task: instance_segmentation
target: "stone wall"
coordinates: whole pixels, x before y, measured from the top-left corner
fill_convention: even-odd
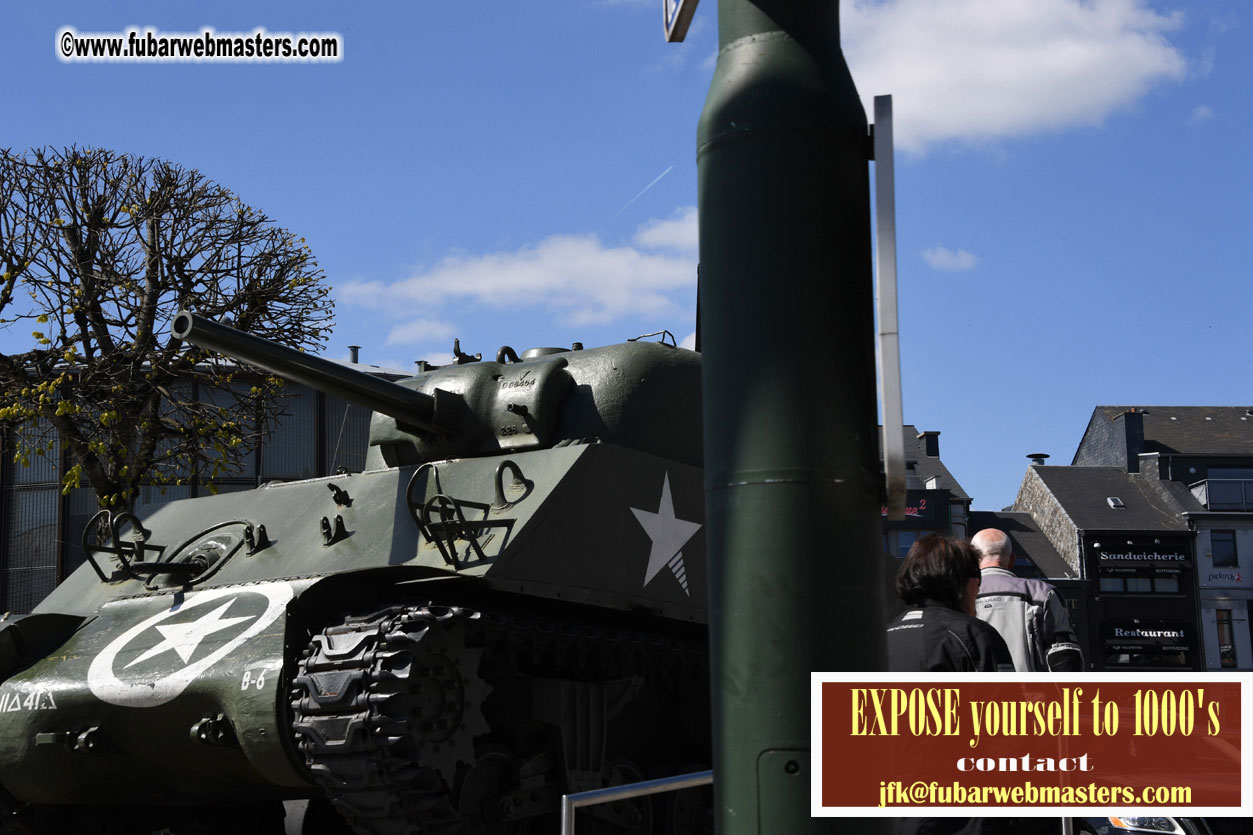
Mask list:
[[[1028,513],[1059,554],[1078,577],[1084,577],[1077,527],[1062,508],[1039,474],[1040,466],[1030,466],[1027,470],[1011,510]]]

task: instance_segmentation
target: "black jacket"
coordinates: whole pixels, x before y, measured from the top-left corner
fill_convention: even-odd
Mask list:
[[[995,628],[976,618],[929,601],[922,606],[910,608],[892,620],[887,626],[888,668],[892,672],[997,671],[1014,671],[1014,664],[1007,645]]]

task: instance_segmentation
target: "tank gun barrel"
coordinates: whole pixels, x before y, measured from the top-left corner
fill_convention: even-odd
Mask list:
[[[290,381],[328,393],[387,415],[422,432],[441,432],[445,429],[436,422],[434,397],[344,366],[330,360],[293,349],[212,321],[184,310],[177,313],[170,324],[173,337],[246,363]]]

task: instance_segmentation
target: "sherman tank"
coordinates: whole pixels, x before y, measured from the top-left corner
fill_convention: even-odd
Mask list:
[[[173,336],[373,409],[366,471],[171,502],[144,514],[100,512],[83,538],[87,561],[28,616],[7,619],[0,634],[0,771],[7,831],[40,833],[203,832],[504,833],[553,832],[562,794],[710,767],[710,744],[699,354],[655,340],[588,349],[500,350],[494,361],[459,361],[395,383],[259,339],[183,311],[172,320]],[[581,814],[580,833],[712,832],[708,788],[594,807]]]

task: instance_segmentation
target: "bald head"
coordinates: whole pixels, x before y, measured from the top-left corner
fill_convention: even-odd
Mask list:
[[[971,544],[979,557],[981,568],[988,567],[1012,568],[1013,562],[1013,554],[1010,539],[1004,532],[996,529],[984,529],[973,536]]]

